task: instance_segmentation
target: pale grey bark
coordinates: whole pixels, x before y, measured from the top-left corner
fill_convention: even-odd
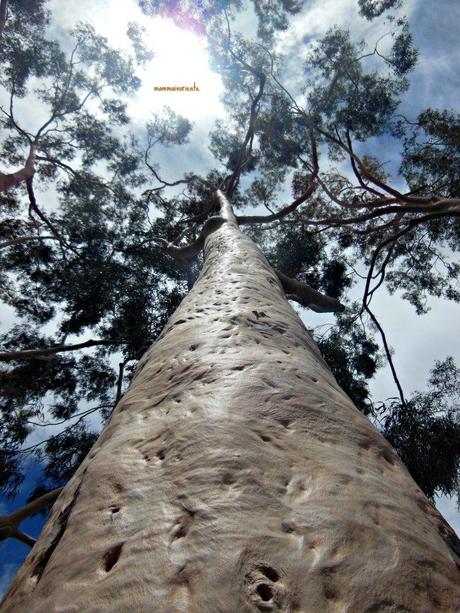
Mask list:
[[[33,144],[31,144],[29,154],[24,167],[21,169],[13,173],[7,174],[0,172],[0,192],[6,191],[18,185],[22,182],[32,177],[35,170],[34,164],[35,152],[35,148]]]
[[[278,278],[254,243],[240,231],[230,208],[221,195],[223,224],[205,238],[205,265],[195,285],[138,366],[132,384],[119,403],[103,433],[58,500],[40,538],[8,591],[1,611],[113,613],[200,613],[272,611],[318,613],[452,612],[460,605],[459,561],[454,551],[455,535],[410,476],[391,447],[339,387],[306,329],[287,301]]]
[[[305,307],[307,307],[316,312],[326,313],[327,312],[341,312],[346,309],[337,299],[323,294],[314,289],[306,283],[302,283],[285,275],[280,271],[276,271],[276,273],[288,298],[293,300]]]
[[[13,351],[0,351],[0,361],[9,361],[35,359],[39,359],[46,356],[51,356],[57,353],[68,352],[98,346],[122,345],[124,341],[91,339],[81,343],[70,345],[58,345],[36,349],[28,349]]]
[[[7,516],[0,516],[0,541],[10,538],[15,538],[32,547],[37,542],[33,538],[19,530],[19,524],[25,519],[37,514],[47,508],[57,499],[63,488],[57,488],[28,503],[19,509]]]

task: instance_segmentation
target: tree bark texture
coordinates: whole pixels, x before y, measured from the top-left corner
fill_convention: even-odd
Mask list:
[[[2,612],[218,613],[223,612],[385,613],[458,612],[460,605],[460,577],[454,533],[417,486],[391,447],[339,387],[303,324],[287,301],[278,278],[254,243],[240,231],[229,207],[221,197],[224,223],[205,238],[205,264],[198,281],[140,362],[133,381],[92,450],[56,502],[44,530],[5,597]]]

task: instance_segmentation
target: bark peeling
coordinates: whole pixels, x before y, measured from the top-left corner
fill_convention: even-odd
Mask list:
[[[205,238],[205,265],[196,284],[168,323],[160,337],[141,360],[132,383],[94,447],[57,502],[39,540],[6,595],[1,611],[65,612],[84,611],[183,613],[252,612],[455,612],[460,605],[459,571],[453,550],[439,532],[448,525],[420,491],[393,450],[338,386],[307,330],[288,303],[277,276],[253,242],[241,232],[225,200],[220,213],[227,221]],[[61,512],[79,483],[79,491],[64,531],[37,583],[30,580],[34,564],[56,533]]]

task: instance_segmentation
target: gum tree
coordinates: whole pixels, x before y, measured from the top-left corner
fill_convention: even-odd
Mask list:
[[[416,485],[392,448],[339,388],[306,329],[288,303],[278,278],[254,243],[240,231],[228,200],[218,191],[218,214],[205,226],[204,266],[199,278],[158,339],[138,364],[133,382],[115,410],[106,428],[55,504],[43,533],[6,595],[2,610],[54,610],[72,607],[91,612],[103,609],[177,611],[331,610],[339,604],[352,610],[455,610],[460,597],[454,533]]]
[[[119,400],[102,434],[59,497],[42,534],[5,598],[4,610],[102,609],[180,611],[332,610],[340,607],[358,611],[454,610],[460,599],[458,584],[459,545],[457,537],[414,482],[392,448],[339,387],[311,337],[285,298],[316,310],[338,312],[341,329],[356,335],[339,299],[346,286],[347,259],[340,256],[340,243],[315,270],[304,266],[317,258],[324,245],[308,229],[309,222],[325,224],[323,212],[330,201],[342,207],[344,187],[333,172],[322,172],[320,147],[328,143],[334,160],[342,149],[353,160],[360,189],[380,198],[370,183],[381,178],[371,161],[356,156],[350,128],[360,140],[383,133],[405,85],[398,74],[392,79],[364,72],[345,33],[336,31],[327,36],[310,62],[320,73],[320,85],[311,92],[307,111],[300,109],[275,70],[279,60],[269,47],[271,30],[262,30],[263,47],[230,35],[225,11],[213,17],[214,62],[233,94],[227,101],[231,118],[212,135],[212,151],[220,165],[204,178],[189,174],[176,181],[188,189],[181,197],[163,198],[161,189],[169,186],[149,159],[151,139],[143,158],[157,183],[143,195],[163,213],[165,221],[143,239],[160,247],[185,272],[190,290],[157,339],[138,364],[130,388]],[[396,411],[384,426],[398,449],[404,449],[410,405],[402,398],[404,412]],[[385,61],[397,72],[411,69],[411,48],[401,23],[405,52]],[[416,398],[413,405],[422,427],[437,418],[424,399]],[[293,201],[278,207],[274,197],[284,180],[292,180]],[[19,520],[32,510],[28,507],[2,523],[3,534],[18,536]],[[373,344],[362,337],[361,369],[372,371]],[[242,206],[262,201],[269,213],[243,215]],[[371,18],[385,6],[362,2]],[[329,336],[329,356],[333,353],[344,337]],[[239,228],[245,228],[265,248],[270,264],[250,237]],[[203,264],[198,277],[195,257],[204,251]],[[440,478],[423,486],[432,494]],[[177,20],[188,15],[175,4]]]

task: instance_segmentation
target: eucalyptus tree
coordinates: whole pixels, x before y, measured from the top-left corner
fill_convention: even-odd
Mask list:
[[[324,165],[324,145],[328,144],[332,161],[343,153],[350,157],[358,185],[358,203],[367,203],[365,193],[380,201],[379,189],[392,188],[373,162],[357,156],[353,139],[364,140],[387,129],[406,84],[403,78],[415,59],[404,21],[390,57],[382,59],[393,75],[368,74],[347,34],[334,29],[318,46],[309,63],[317,84],[309,90],[306,111],[283,85],[278,69],[281,59],[271,50],[269,34],[257,45],[231,34],[227,12],[223,9],[209,23],[214,62],[232,96],[228,98],[229,119],[214,132],[211,145],[217,165],[205,178],[188,173],[174,183],[187,186],[183,195],[168,197],[155,186],[169,187],[149,160],[151,137],[144,158],[157,183],[144,195],[163,215],[146,240],[154,243],[155,255],[176,261],[191,289],[136,368],[132,384],[118,402],[105,429],[54,505],[49,521],[3,602],[4,610],[54,610],[70,606],[87,611],[120,609],[184,611],[331,610],[341,607],[356,611],[399,610],[454,610],[460,597],[458,586],[459,543],[455,535],[410,476],[395,452],[340,388],[314,342],[285,297],[319,312],[338,312],[339,331],[322,340],[323,350],[363,412],[369,412],[364,379],[375,371],[377,349],[371,335],[357,328],[353,306],[342,304],[352,258],[342,252],[348,238],[342,227],[354,227],[347,217],[342,224],[323,212],[333,205],[347,208],[343,191],[356,192],[346,178]],[[383,425],[401,453],[406,453],[408,403],[404,399]],[[437,417],[419,394],[411,403],[420,413],[421,431]],[[434,372],[433,386],[455,376],[453,364]],[[443,481],[444,492],[455,486],[458,457],[453,449],[450,482]],[[289,181],[293,200],[278,207],[278,191]],[[18,536],[18,523],[30,508],[4,522],[11,534]],[[194,18],[177,3],[168,3],[177,19]],[[260,202],[268,212],[249,215],[244,206]],[[341,243],[331,249],[325,238],[324,224]],[[372,18],[381,9],[374,3],[360,3]],[[264,249],[272,266],[241,227],[245,227]],[[196,280],[196,256],[205,250],[201,272]],[[436,480],[421,484],[430,495],[441,483]],[[369,247],[380,229],[365,232]],[[139,301],[135,294],[122,320]],[[351,354],[344,343],[355,344]]]
[[[454,610],[460,597],[455,535],[412,480],[398,456],[338,386],[304,326],[287,302],[280,280],[255,244],[242,233],[227,198],[218,190],[216,214],[208,219],[195,247],[204,246],[205,260],[199,279],[169,321],[161,335],[139,362],[131,387],[117,405],[106,428],[56,502],[40,538],[6,595],[3,610],[55,610],[72,606],[84,611],[117,610],[232,611],[313,609],[330,611],[339,603],[357,611],[399,608],[414,612],[428,605],[435,610]],[[190,253],[190,247],[176,248],[175,257]]]

